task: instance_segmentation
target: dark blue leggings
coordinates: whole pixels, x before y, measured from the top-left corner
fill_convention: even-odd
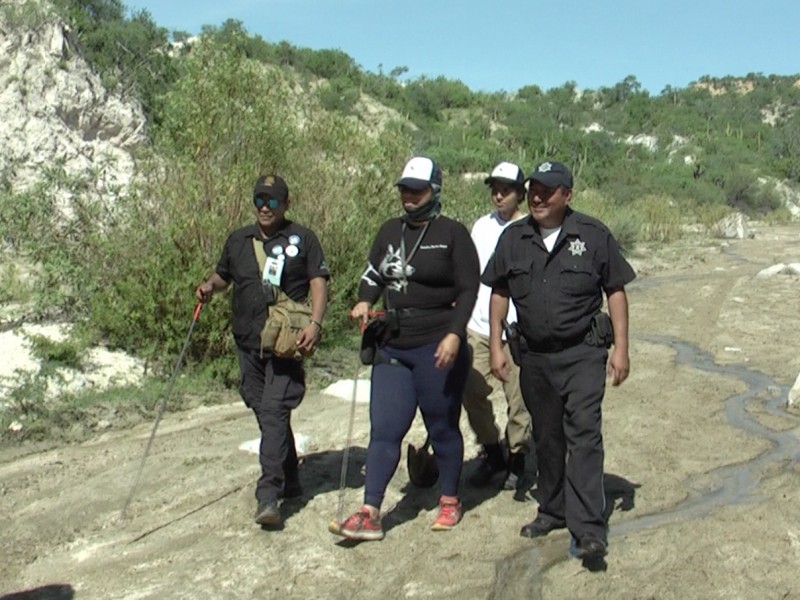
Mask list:
[[[461,399],[469,367],[469,356],[466,342],[462,341],[455,361],[448,369],[436,369],[434,356],[438,342],[410,349],[382,348],[383,359],[392,358],[394,364],[381,363],[373,366],[371,379],[370,417],[371,427],[366,466],[365,504],[380,508],[388,485],[396,470],[401,452],[401,444],[413,421],[418,406],[430,437],[440,474],[439,482],[442,495],[457,496],[463,460],[463,440],[459,426]]]

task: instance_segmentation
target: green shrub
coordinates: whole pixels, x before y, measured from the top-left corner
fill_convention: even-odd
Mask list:
[[[54,444],[66,441],[81,441],[101,428],[121,429],[136,423],[152,420],[156,410],[163,400],[167,411],[184,410],[198,406],[235,400],[235,396],[224,392],[218,382],[200,373],[176,379],[170,398],[165,398],[167,379],[146,378],[140,385],[118,387],[98,391],[92,390],[80,393],[51,393],[51,382],[59,380],[56,374],[39,372],[17,372],[18,384],[10,393],[0,413],[0,445],[25,441],[47,441]]]
[[[381,222],[398,211],[393,183],[409,153],[409,140],[396,130],[388,129],[378,136],[367,136],[352,120],[303,102],[291,77],[245,58],[239,50],[220,44],[199,44],[183,64],[181,79],[164,99],[165,112],[156,137],[155,154],[140,161],[144,178],[109,205],[94,198],[84,180],[61,181],[61,185],[72,188],[72,214],[46,222],[57,213],[50,195],[41,190],[31,192],[37,211],[8,197],[3,209],[18,223],[30,222],[26,248],[42,267],[35,294],[39,306],[55,307],[64,315],[83,323],[94,339],[145,357],[158,372],[168,372],[183,344],[195,304],[193,289],[213,271],[228,233],[255,218],[250,191],[259,172],[278,172],[288,180],[292,201],[289,217],[314,229],[321,241],[333,276],[330,283],[330,303],[325,329],[325,343],[334,343],[353,330],[346,315],[356,298],[356,290],[372,238]],[[200,361],[226,380],[231,378],[230,367],[209,365],[218,357],[230,363],[229,305],[225,298],[218,298],[203,309],[200,324],[195,328],[188,360],[190,366]],[[51,232],[46,236],[35,236],[35,229]]]
[[[32,275],[25,274],[20,266],[15,262],[9,261],[0,268],[0,304],[14,303],[25,304],[31,300],[33,286],[31,281]],[[17,255],[16,261],[20,261],[21,256]]]
[[[662,195],[647,195],[635,200],[631,206],[631,213],[637,215],[640,222],[637,241],[652,242],[670,242],[680,238],[682,231],[682,214],[678,206],[670,197]]]
[[[608,226],[624,253],[630,252],[637,242],[666,242],[673,241],[681,236],[683,221],[682,212],[676,203],[666,196],[649,195],[626,202],[612,202],[605,196],[595,190],[585,190],[576,193],[575,198],[571,203],[575,209],[601,220]]]
[[[53,21],[54,17],[46,5],[38,0],[27,0],[20,3],[3,3],[0,7],[0,20],[10,27],[14,30],[36,30],[43,25]]]
[[[168,35],[167,30],[156,25],[146,10],[134,11],[129,17],[127,7],[119,0],[54,0],[53,3],[61,16],[69,23],[77,41],[81,55],[101,78],[108,89],[130,98],[136,98],[141,102],[145,113],[152,123],[159,123],[162,108],[159,103],[159,98],[173,83],[176,76],[173,60],[166,51]]]
[[[703,227],[707,232],[711,232],[718,223],[732,212],[731,208],[723,204],[702,204],[696,206],[693,211],[694,221]]]
[[[30,345],[32,355],[40,361],[51,366],[81,369],[84,356],[88,346],[84,339],[69,337],[61,341],[55,341],[45,336],[39,335],[27,335]]]
[[[782,206],[777,209],[764,216],[765,222],[771,225],[786,225],[792,222],[793,218],[792,214],[786,206]]]
[[[220,28],[207,28],[202,42],[175,59],[164,51],[165,33],[143,12],[128,18],[120,0],[56,0],[73,24],[83,52],[107,82],[144,100],[153,146],[138,155],[141,178],[128,188],[99,198],[91,174],[69,178],[58,163],[42,173],[43,184],[13,195],[8,172],[0,183],[0,218],[4,245],[39,266],[31,294],[39,314],[54,313],[77,321],[92,339],[142,355],[156,373],[169,373],[183,343],[195,303],[193,288],[213,270],[228,233],[253,219],[251,189],[258,173],[278,172],[288,180],[292,201],[289,217],[312,228],[321,240],[332,274],[323,345],[353,344],[354,325],[347,318],[374,234],[385,219],[400,212],[394,181],[411,152],[433,156],[445,169],[443,212],[468,226],[491,208],[485,184],[461,178],[463,171],[488,171],[499,160],[517,160],[526,170],[544,157],[561,158],[573,167],[578,185],[573,206],[605,222],[626,250],[639,241],[667,242],[678,237],[685,222],[714,223],[733,207],[755,215],[776,215],[776,200],[770,190],[754,184],[757,174],[795,176],[792,150],[797,147],[797,117],[786,113],[784,126],[772,128],[760,124],[760,108],[775,105],[774,89],[789,100],[797,96],[792,79],[769,81],[769,94],[711,96],[701,89],[671,90],[656,99],[641,91],[633,75],[611,89],[578,92],[574,81],[549,91],[527,86],[516,94],[472,92],[459,81],[424,77],[400,83],[405,68],[394,69],[389,76],[367,74],[341,51],[313,51],[249,36],[239,22],[229,20]],[[234,382],[228,299],[219,297],[202,311],[187,361],[218,381]],[[363,90],[371,91],[415,123],[364,130],[349,113]],[[654,152],[624,143],[624,136],[645,130],[659,134],[659,148]],[[59,213],[54,187],[70,198],[71,213]],[[688,139],[671,150],[671,136],[680,134]],[[330,79],[315,94],[316,74]],[[308,363],[313,367],[326,359],[320,352]]]

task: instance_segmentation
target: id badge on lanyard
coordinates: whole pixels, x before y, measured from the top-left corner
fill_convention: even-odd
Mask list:
[[[284,255],[281,254],[277,257],[267,257],[262,275],[262,285],[271,284],[277,287],[280,287],[281,278],[285,263]]]

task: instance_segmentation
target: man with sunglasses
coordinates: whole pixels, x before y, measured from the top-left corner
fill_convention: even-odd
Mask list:
[[[313,231],[285,218],[290,204],[288,185],[279,175],[262,175],[257,179],[253,192],[256,222],[236,230],[228,236],[214,274],[197,288],[196,295],[201,302],[207,302],[215,291],[224,290],[233,282],[232,313],[232,328],[241,375],[239,391],[245,403],[255,414],[261,433],[259,458],[262,472],[255,489],[257,504],[255,522],[263,526],[277,526],[282,523],[278,500],[302,495],[298,470],[298,461],[290,422],[291,410],[299,405],[305,394],[305,374],[302,361],[274,356],[261,350],[261,332],[267,317],[273,286],[277,286],[293,300],[301,302],[311,296],[311,324],[297,337],[297,346],[304,355],[312,352],[319,341],[327,302],[327,282],[329,275],[320,243]],[[256,243],[263,248],[267,260],[262,271],[256,255]]]
[[[603,467],[604,455],[601,428],[601,408],[607,373],[613,386],[620,385],[629,374],[628,333],[628,304],[624,286],[636,277],[607,227],[599,221],[571,209],[568,205],[572,197],[573,177],[567,166],[552,159],[539,164],[527,178],[530,217],[516,222],[504,231],[481,279],[492,288],[490,308],[490,351],[493,372],[499,375],[506,359],[502,349],[502,320],[507,313],[509,296],[516,306],[523,342],[520,380],[524,401],[533,418],[533,431],[538,463],[538,516],[520,530],[523,537],[539,537],[555,529],[568,528],[572,537],[571,553],[581,559],[600,559],[607,554],[607,527],[604,511]],[[609,315],[601,312],[605,292]],[[611,342],[615,345],[609,357]]]
[[[467,325],[467,340],[470,348],[472,363],[463,396],[463,403],[470,425],[483,449],[483,460],[467,481],[475,487],[489,486],[501,473],[505,475],[503,490],[520,490],[524,481],[525,459],[529,444],[531,421],[521,395],[519,381],[519,370],[512,360],[505,344],[503,349],[508,357],[501,382],[507,405],[507,422],[505,436],[509,454],[506,461],[500,441],[500,432],[495,421],[492,403],[489,397],[493,390],[489,345],[489,316],[491,288],[481,284],[471,317]],[[525,216],[519,206],[525,198],[524,175],[519,165],[508,162],[499,162],[484,182],[489,188],[491,202],[494,210],[478,219],[472,227],[471,236],[478,252],[481,269],[485,268],[503,230],[513,222]],[[507,322],[516,322],[515,310],[510,306]]]

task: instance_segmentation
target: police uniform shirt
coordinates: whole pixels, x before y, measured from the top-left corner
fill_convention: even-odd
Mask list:
[[[309,229],[287,219],[276,233],[264,240],[257,225],[253,224],[241,228],[231,233],[226,242],[215,271],[226,281],[234,284],[232,299],[232,330],[237,346],[243,349],[256,350],[260,349],[260,334],[267,316],[267,307],[262,285],[262,277],[253,246],[253,237],[263,244],[266,256],[276,258],[283,256],[284,265],[281,278],[281,289],[294,301],[304,301],[308,296],[310,280],[319,277],[330,278],[321,246],[316,235]]]
[[[596,219],[572,210],[568,206],[556,244],[551,253],[547,250],[537,225],[532,217],[518,221],[507,227],[500,238],[494,255],[490,260],[481,278],[481,282],[493,288],[508,290],[517,310],[521,331],[530,344],[544,346],[550,343],[577,343],[591,327],[591,319],[602,307],[602,293],[622,288],[636,277],[633,269],[623,257],[616,241],[606,226]]]

